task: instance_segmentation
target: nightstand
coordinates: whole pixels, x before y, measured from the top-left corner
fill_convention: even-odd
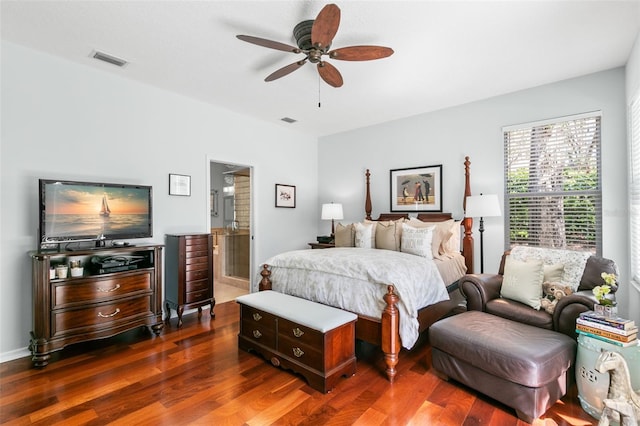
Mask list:
[[[311,242],[313,243],[308,243],[311,248],[314,249],[323,249],[336,247],[334,243],[323,243]]]

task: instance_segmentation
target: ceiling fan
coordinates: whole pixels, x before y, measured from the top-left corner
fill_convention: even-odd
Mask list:
[[[387,57],[395,53],[391,48],[380,46],[353,46],[329,50],[340,23],[340,10],[336,4],[328,4],[320,11],[315,20],[305,20],[295,26],[293,32],[298,47],[291,46],[286,44],[262,38],[245,35],[237,35],[237,39],[265,47],[297,54],[302,53],[306,56],[298,61],[277,70],[265,78],[267,82],[275,80],[287,75],[298,69],[308,61],[317,65],[317,69],[320,76],[328,85],[340,88],[343,84],[342,74],[333,66],[321,58],[326,55],[331,59],[353,61],[362,61],[379,59]]]

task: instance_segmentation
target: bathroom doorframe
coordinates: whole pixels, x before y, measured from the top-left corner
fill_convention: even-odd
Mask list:
[[[249,233],[249,292],[252,292],[254,277],[256,273],[254,266],[254,255],[255,251],[254,242],[255,217],[254,188],[254,166],[244,163],[240,163],[233,161],[228,161],[215,158],[211,156],[207,156],[206,168],[207,208],[206,212],[207,222],[207,228],[211,233],[211,215],[212,203],[210,195],[211,193],[211,169],[212,163],[225,164],[236,166],[249,169],[250,173],[250,192],[249,196],[250,202]],[[222,213],[222,205],[219,201],[219,209]],[[221,202],[223,195],[219,194]]]

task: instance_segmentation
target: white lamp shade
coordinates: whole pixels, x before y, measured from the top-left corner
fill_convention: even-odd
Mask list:
[[[333,220],[331,219],[339,220],[343,219],[343,211],[342,204],[336,203],[332,203],[328,204],[323,204],[322,206],[321,219],[324,220]]]
[[[473,218],[478,217],[486,217],[501,216],[501,212],[498,197],[496,194],[485,194],[487,195],[471,196],[466,197],[466,207],[465,216]]]

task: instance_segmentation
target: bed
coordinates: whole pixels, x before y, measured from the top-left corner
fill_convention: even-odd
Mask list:
[[[419,334],[435,322],[451,312],[455,305],[448,295],[457,289],[458,280],[466,271],[473,272],[473,256],[472,219],[466,218],[457,223],[462,237],[457,241],[462,253],[455,255],[446,254],[430,262],[421,257],[390,250],[342,247],[320,250],[297,250],[277,255],[267,260],[261,270],[260,291],[270,289],[354,312],[359,316],[356,326],[356,338],[381,347],[386,367],[385,371],[389,381],[393,383],[401,347],[411,349]],[[370,173],[367,169],[365,176],[365,222],[388,224],[394,221],[400,223],[408,219],[408,213],[383,213],[375,220],[371,220]],[[445,222],[450,223],[452,219],[451,213],[420,213],[411,223],[417,220],[430,223]],[[465,185],[462,203],[470,195],[469,172],[470,160],[465,157]]]

